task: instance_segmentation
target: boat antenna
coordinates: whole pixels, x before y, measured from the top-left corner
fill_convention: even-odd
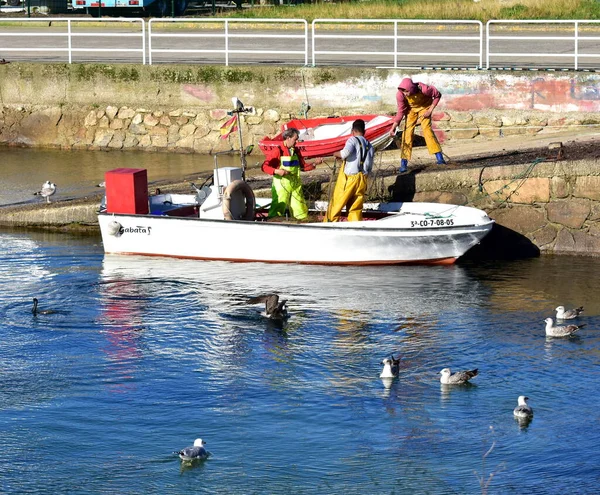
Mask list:
[[[249,146],[246,150],[243,146],[243,141],[241,119],[241,114],[254,114],[254,107],[245,107],[241,101],[237,97],[233,97],[232,101],[234,109],[232,110],[231,114],[237,114],[237,121],[239,138],[240,148],[240,157],[242,172],[242,177],[244,181],[246,177],[245,173],[247,165],[246,159],[246,155],[251,153],[252,147]]]
[[[301,110],[301,111],[304,115],[304,118],[307,119],[308,117],[308,112],[311,108],[310,104],[309,103],[307,89],[306,85],[304,72],[302,70],[301,74],[302,74],[303,85],[305,93],[305,99],[306,101],[302,103]]]

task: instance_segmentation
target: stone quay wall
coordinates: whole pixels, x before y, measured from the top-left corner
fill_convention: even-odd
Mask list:
[[[13,63],[0,66],[0,145],[13,146],[51,147],[65,149],[162,151],[207,154],[240,147],[237,133],[221,140],[220,128],[227,119],[232,96],[238,96],[246,105],[255,107],[255,114],[245,116],[242,128],[245,146],[257,143],[262,137],[275,135],[287,120],[301,116],[308,103],[311,107],[309,117],[374,113],[395,114],[395,94],[399,80],[408,75],[417,81],[434,84],[442,91],[443,97],[434,115],[434,129],[440,141],[486,139],[557,132],[561,130],[600,126],[600,75],[590,73],[504,74],[467,71],[431,72],[364,69],[158,66],[83,64],[38,64]]]
[[[600,161],[546,162],[528,164],[422,173],[405,179],[401,176],[393,183],[395,199],[402,200],[443,203],[472,206],[485,210],[499,225],[484,241],[484,250],[497,255],[511,257],[527,257],[541,253],[600,256]]]
[[[500,73],[460,71],[433,72],[355,69],[214,67],[34,64],[13,63],[0,66],[0,145],[88,149],[211,153],[240,147],[237,134],[221,140],[220,127],[227,120],[232,96],[238,96],[247,106],[255,106],[256,112],[243,118],[244,147],[278,131],[283,122],[300,115],[310,101],[309,117],[374,113],[394,114],[396,88],[400,79],[408,75],[419,81],[436,85],[444,95],[433,120],[439,140],[478,140],[592,127],[600,125],[600,75],[589,73]],[[499,224],[484,242],[489,252],[500,247],[511,247],[514,256],[544,253],[600,255],[600,166],[596,161],[540,163],[523,173],[523,165],[425,172],[389,178],[391,190],[396,199],[471,205],[486,210]],[[51,225],[55,227],[72,223],[90,223],[94,216],[90,207],[55,205],[37,206],[37,212],[1,210],[0,225]]]

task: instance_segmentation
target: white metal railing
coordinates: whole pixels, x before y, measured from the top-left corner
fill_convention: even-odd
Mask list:
[[[148,56],[149,64],[153,64],[153,54],[159,53],[180,54],[223,54],[225,59],[225,66],[229,65],[231,54],[295,55],[304,56],[304,65],[308,65],[308,24],[306,20],[300,19],[233,19],[221,18],[199,19],[155,18],[148,21]],[[159,38],[168,39],[182,38],[191,39],[203,39],[222,40],[222,47],[195,49],[167,48],[155,48],[152,43]],[[234,39],[241,39],[250,43],[254,39],[272,39],[275,46],[287,40],[302,40],[304,45],[303,49],[293,50],[284,48],[280,49],[273,48],[265,49],[250,49],[232,48],[229,43]],[[159,23],[199,23],[213,25],[210,32],[176,33],[172,32],[162,33],[153,32],[153,26]],[[231,32],[230,27],[237,24],[244,24],[249,26],[283,24],[287,26],[295,24],[301,29],[302,34],[296,34],[286,29],[284,33],[277,32],[267,33],[263,32],[255,33],[246,31],[242,33]],[[222,24],[222,31],[214,33],[219,28],[218,24]]]
[[[73,53],[90,52],[96,53],[113,52],[140,53],[142,64],[146,63],[145,21],[140,18],[100,18],[96,19],[88,18],[83,19],[73,18],[51,18],[47,19],[31,18],[2,18],[1,23],[6,24],[35,23],[44,25],[44,29],[38,32],[31,31],[23,32],[6,32],[0,31],[0,45],[2,53],[9,52],[26,52],[37,53],[56,52],[68,54],[68,63],[72,64]],[[97,38],[95,37],[114,38],[118,40],[122,38],[128,39],[137,38],[141,41],[139,48],[132,48],[128,45],[106,48],[97,46],[91,47],[75,47],[74,38]],[[140,31],[132,32],[73,32],[73,24],[83,24],[124,23],[133,24],[140,23]],[[39,47],[35,46],[23,47],[25,46],[15,47],[10,45],[2,38],[18,38],[16,37],[28,38],[34,37],[43,38],[63,38],[66,42],[66,46]],[[50,31],[50,29],[60,29],[65,22],[66,31]]]
[[[497,68],[526,69],[598,70],[600,59],[600,20],[490,20],[484,29],[480,21],[409,20],[403,19],[315,19],[309,32],[307,21],[302,19],[248,19],[176,18],[152,19],[147,22],[140,18],[66,18],[2,18],[0,28],[0,58],[10,53],[21,53],[20,59],[47,61],[50,53],[67,54],[69,64],[77,53],[88,53],[86,60],[97,61],[103,57],[113,61],[152,63],[162,55],[161,62],[186,62],[230,65],[235,55],[244,55],[242,63],[309,65],[309,35],[311,39],[312,66],[331,64],[343,66],[362,65],[396,69],[411,68],[472,68],[492,70]],[[208,55],[199,61],[198,53]],[[459,65],[451,66],[449,61],[456,61]],[[111,55],[123,52],[121,58]],[[284,54],[286,59],[276,58]]]
[[[312,65],[316,67],[318,55],[356,55],[373,57],[378,56],[390,56],[393,60],[393,66],[383,68],[408,68],[416,66],[398,66],[398,60],[399,56],[406,58],[413,57],[419,60],[425,57],[445,57],[476,58],[479,62],[473,68],[481,68],[483,61],[483,25],[480,21],[458,20],[370,19],[351,20],[344,19],[315,19],[312,23]],[[443,43],[450,48],[444,51],[426,51],[422,49],[411,51],[399,50],[399,42],[408,40],[412,41],[419,40],[423,47],[428,40],[434,46],[433,42],[448,41],[476,42],[478,46],[476,51],[469,52],[452,47],[450,43]],[[357,33],[356,31],[349,34],[319,34],[316,29],[333,24],[343,24],[347,28],[354,25],[388,25],[393,28],[393,32],[388,34],[373,34],[373,30],[367,30]],[[454,34],[448,35],[435,33],[431,34],[399,33],[399,25],[403,25],[409,28],[426,25],[447,26],[454,28],[459,28],[471,27],[477,29],[478,35],[462,35],[458,29],[454,29]],[[352,46],[363,46],[371,40],[375,41],[375,50],[322,50],[317,48],[317,40],[349,40],[353,40]],[[383,50],[380,49],[381,43],[387,43],[388,48]]]
[[[580,30],[581,25],[595,25],[600,27],[600,20],[491,20],[486,23],[486,69],[490,69],[490,58],[495,57],[549,59],[568,58],[573,60],[573,70],[579,70],[581,58],[591,58],[600,59],[600,53],[581,53],[581,43],[591,41],[600,41],[600,36],[585,36]],[[511,26],[527,27],[527,25],[539,26],[544,29],[555,25],[563,30],[567,27],[572,30],[572,34],[558,35],[523,35],[523,30],[517,35],[499,35],[491,33],[493,25],[499,28],[507,28]],[[496,40],[513,41],[518,43],[521,50],[517,52],[513,51],[493,51],[492,42]],[[555,44],[552,51],[542,52],[536,50],[542,42],[550,42],[548,41],[560,42]],[[557,44],[561,50],[560,54],[556,48]],[[566,49],[569,53],[563,53]]]

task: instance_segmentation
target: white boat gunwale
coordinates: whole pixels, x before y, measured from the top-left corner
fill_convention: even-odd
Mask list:
[[[450,230],[457,230],[483,227],[493,224],[493,220],[479,224],[474,223],[470,224],[448,225],[433,227],[371,227],[372,224],[376,224],[379,220],[366,220],[362,222],[308,222],[302,223],[272,222],[256,220],[255,221],[239,220],[201,219],[195,217],[187,216],[144,214],[129,214],[102,212],[97,215],[103,216],[139,219],[145,218],[155,220],[171,220],[176,219],[180,220],[198,222],[217,223],[234,224],[247,226],[257,224],[271,228],[295,228],[306,229],[307,227],[316,228],[323,228],[329,230],[337,230],[363,232],[389,232],[400,231],[413,232],[417,231],[421,233],[426,232],[446,232]]]

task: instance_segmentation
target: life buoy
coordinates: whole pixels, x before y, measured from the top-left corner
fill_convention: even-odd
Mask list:
[[[228,185],[224,192],[222,208],[225,220],[254,220],[255,216],[255,196],[250,186],[244,180],[235,180]],[[231,211],[231,202],[232,196],[238,192],[244,195],[245,203],[245,211],[241,214],[237,214],[235,219],[234,216],[234,212]]]

